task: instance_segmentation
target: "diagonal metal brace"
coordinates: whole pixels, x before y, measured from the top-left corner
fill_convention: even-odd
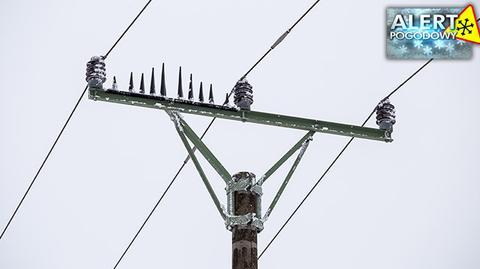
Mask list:
[[[178,116],[179,123],[181,124],[184,133],[190,140],[205,158],[212,166],[227,184],[231,181],[231,175],[208,148],[198,136],[182,118]]]
[[[285,161],[289,159],[298,149],[304,145],[304,142],[311,139],[315,133],[314,131],[309,131],[306,135],[301,138],[285,155],[281,157],[281,159],[276,162],[259,180],[257,184],[261,186],[262,186],[265,181],[280,167],[285,163]]]
[[[312,140],[312,136],[310,136],[302,143],[301,148],[299,152],[297,157],[294,162],[286,177],[278,191],[269,207],[266,212],[263,218],[263,221],[266,221],[270,215],[272,211],[276,205],[279,199],[296,169],[304,154],[309,145],[310,141]]]
[[[214,203],[222,218],[226,220],[225,208],[220,202],[208,180],[200,164],[188,142],[184,129],[180,122],[181,116],[175,112],[167,111],[167,113],[170,117],[173,122],[176,129],[189,155],[205,185]]]

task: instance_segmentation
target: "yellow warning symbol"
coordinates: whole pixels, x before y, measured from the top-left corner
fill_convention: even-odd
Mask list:
[[[449,27],[444,31],[447,33],[452,32],[456,32],[456,39],[474,43],[480,44],[480,32],[474,10],[474,7],[470,4],[460,13],[455,21],[455,29],[450,29],[453,27]]]

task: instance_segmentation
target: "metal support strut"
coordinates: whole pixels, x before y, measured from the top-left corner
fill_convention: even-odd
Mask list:
[[[185,135],[183,127],[180,122],[181,117],[178,113],[174,112],[167,111],[167,113],[170,117],[173,122],[176,129],[189,155],[205,185],[214,203],[222,218],[225,220],[226,218],[224,206],[219,201],[204,172],[193,151],[189,144],[186,136]]]
[[[264,218],[263,216],[263,221],[266,221],[269,217],[286,187],[290,180],[298,165],[303,157],[304,154],[309,145],[310,141],[312,141],[312,139],[313,133],[310,132],[306,134],[309,135],[307,139],[303,141],[299,152],[297,157],[294,162],[286,177],[274,198],[266,212]]]

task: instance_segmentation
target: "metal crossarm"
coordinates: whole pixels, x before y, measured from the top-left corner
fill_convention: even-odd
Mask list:
[[[180,116],[175,112],[166,111],[170,117],[173,122],[176,129],[189,155],[193,162],[213,201],[222,218],[226,221],[226,215],[224,211],[225,207],[221,204],[216,195],[205,174],[192,149],[189,144],[186,136],[184,132],[183,128],[180,123]]]
[[[391,137],[391,132],[387,130],[330,122],[263,112],[243,110],[227,106],[223,106],[179,99],[169,98],[161,96],[144,94],[133,92],[128,92],[112,90],[106,90],[98,88],[89,87],[89,99],[150,108],[174,111],[178,112],[219,118],[238,121],[303,130],[352,137],[389,142],[393,141]]]
[[[312,140],[312,136],[310,135],[307,139],[303,141],[302,145],[297,157],[294,162],[286,177],[274,198],[266,212],[264,218],[263,216],[264,221],[266,221],[270,215],[272,211],[276,205],[280,197],[285,189],[291,178],[296,169],[304,154],[309,145],[310,141]]]
[[[313,136],[315,132],[311,131],[309,131],[306,135],[301,138],[290,150],[286,153],[268,170],[259,180],[257,184],[261,186],[279,167],[281,167],[286,160],[291,156],[303,145],[305,141],[311,139]]]
[[[184,133],[190,140],[205,158],[212,166],[227,184],[232,179],[230,174],[207,147],[190,127],[181,117],[178,117],[179,123],[181,124]]]

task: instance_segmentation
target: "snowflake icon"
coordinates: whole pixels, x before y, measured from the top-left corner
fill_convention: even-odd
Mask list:
[[[404,45],[403,45],[397,49],[399,50],[399,51],[402,55],[407,53],[408,52],[408,48]]]
[[[464,45],[466,42],[462,40],[457,40],[456,44],[462,46],[460,45]]]
[[[443,49],[441,48],[445,47],[445,42],[442,40],[436,40],[434,43],[435,48],[438,49]]]
[[[414,47],[420,49],[423,47],[423,41],[421,40],[415,40],[414,43]]]
[[[427,46],[423,48],[423,53],[428,56],[432,55],[433,54],[432,49],[432,47],[428,46]]]
[[[469,20],[467,17],[465,20],[460,20],[457,25],[457,30],[460,31],[462,36],[466,36],[465,35],[467,31],[469,35],[470,33],[471,35],[472,31],[471,29],[473,29],[474,25],[473,23],[468,24]]]
[[[454,50],[454,45],[450,42],[448,43],[447,44],[445,49],[448,53],[452,53],[455,49]]]

